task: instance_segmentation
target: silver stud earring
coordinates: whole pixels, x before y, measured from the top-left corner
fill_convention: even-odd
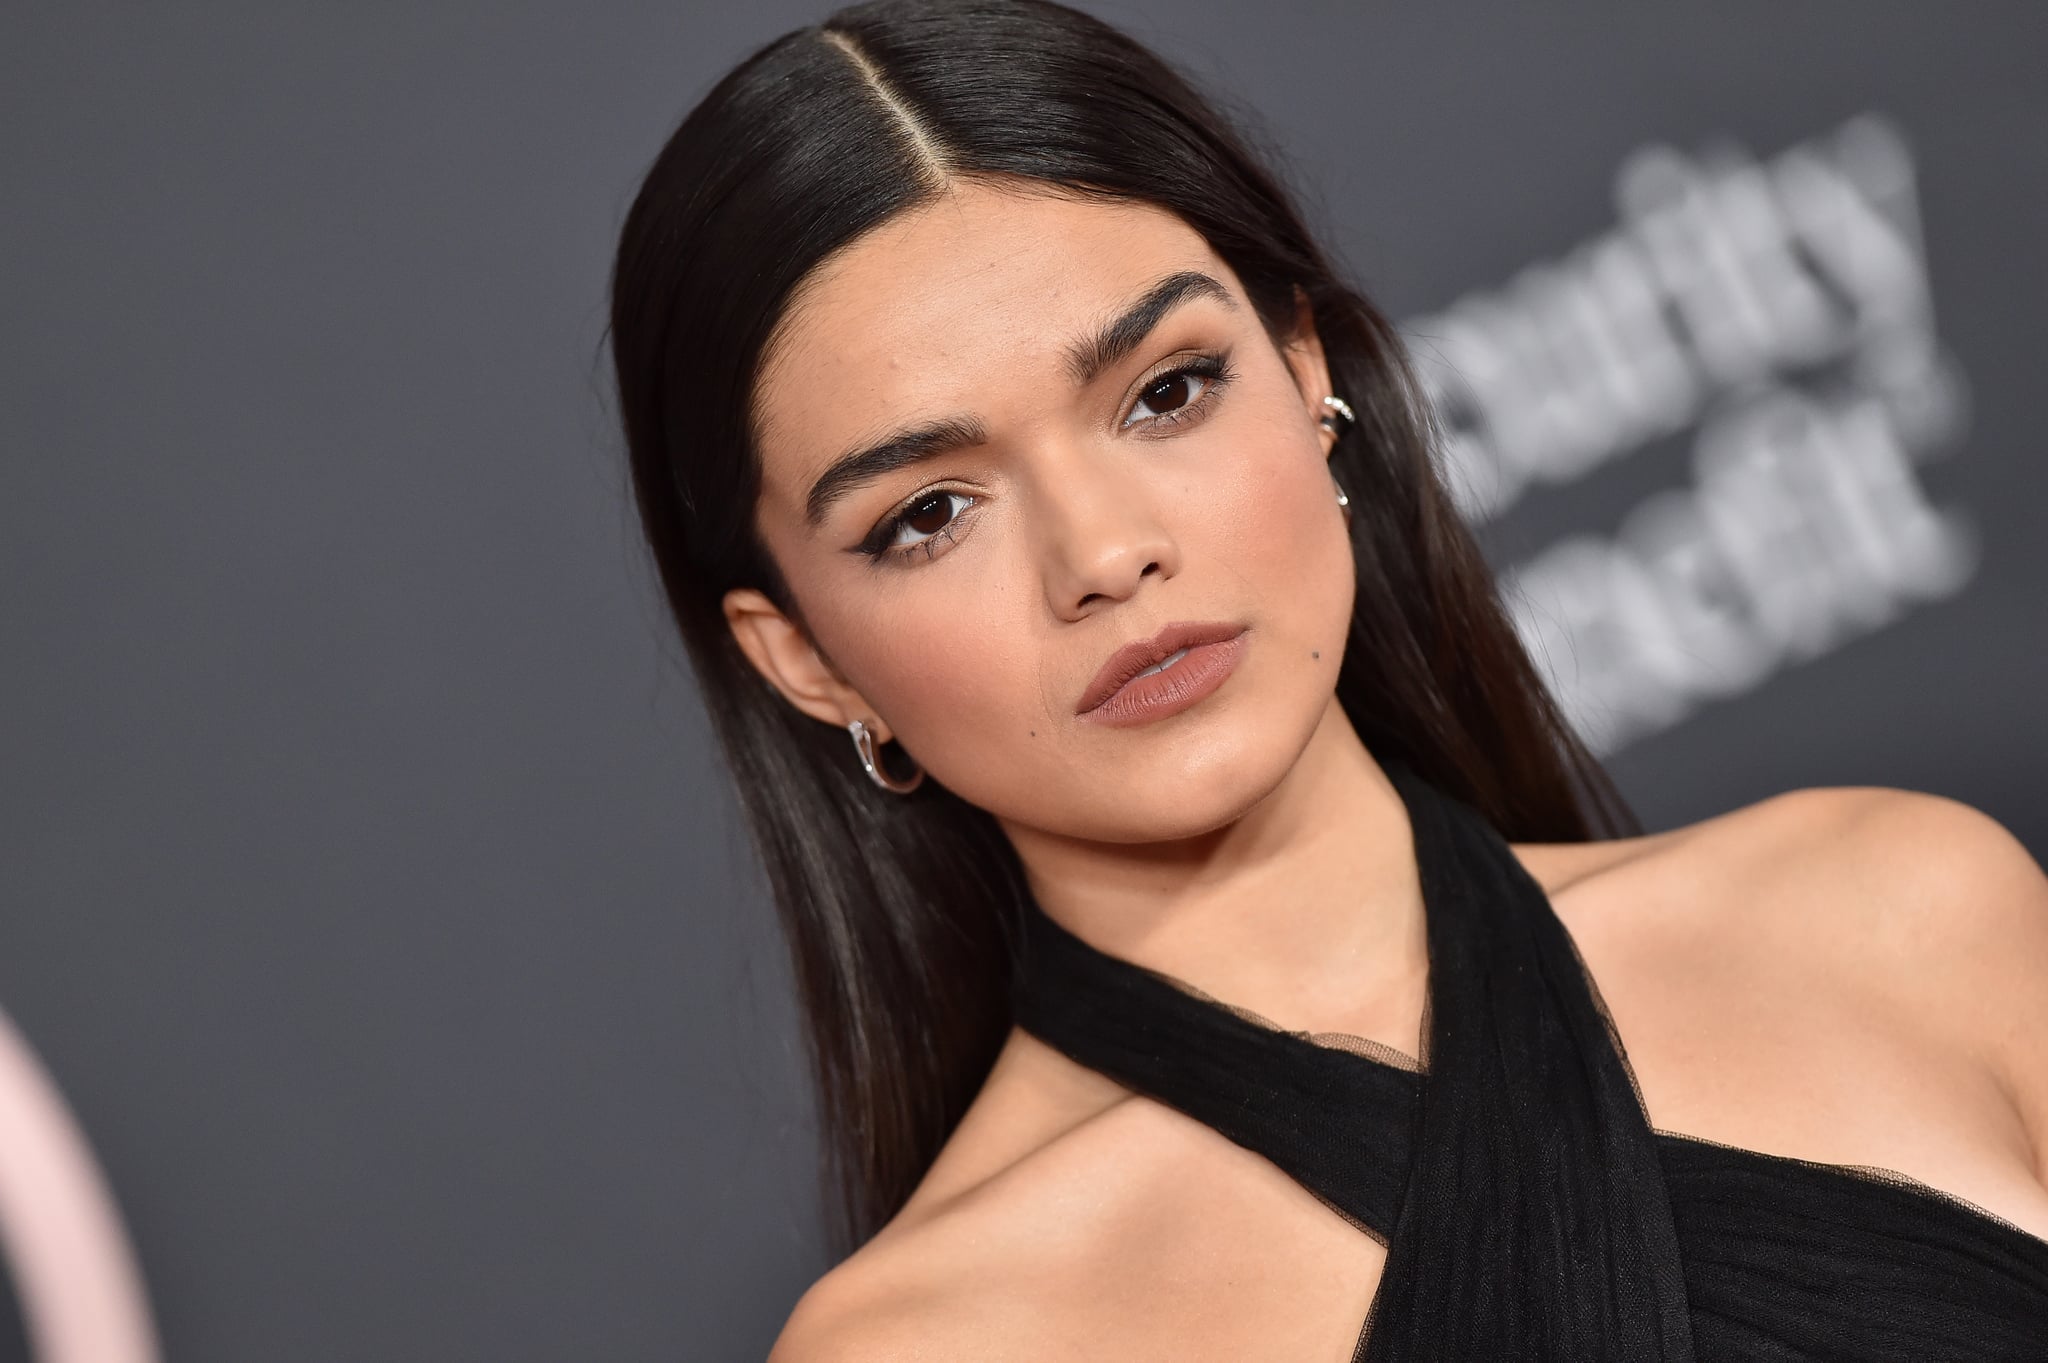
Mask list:
[[[1318,425],[1340,439],[1356,421],[1356,415],[1352,407],[1343,399],[1333,394],[1321,398],[1322,405],[1330,410],[1318,419]]]
[[[880,763],[874,736],[862,719],[852,719],[847,725],[863,768],[870,779],[881,788],[895,794],[906,795],[915,790],[922,783],[924,772],[920,766],[910,777],[901,779],[891,776]]]

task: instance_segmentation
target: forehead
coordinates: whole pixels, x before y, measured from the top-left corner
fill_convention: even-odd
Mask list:
[[[799,290],[765,353],[756,397],[756,417],[770,483],[818,470],[851,440],[915,420],[966,411],[984,412],[1009,384],[1058,376],[1066,343],[1111,316],[1163,276],[1185,268],[1203,270],[1238,292],[1235,279],[1201,236],[1176,215],[1155,206],[963,183],[870,231],[821,264]]]

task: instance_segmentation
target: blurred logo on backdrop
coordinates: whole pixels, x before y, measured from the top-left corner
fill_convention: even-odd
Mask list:
[[[1689,153],[1658,144],[1632,151],[1615,176],[1618,226],[1403,327],[1444,429],[1447,479],[1465,514],[1480,527],[1655,446],[1680,443],[1690,466],[1637,500],[1615,525],[1573,532],[1504,569],[1501,580],[1518,628],[1584,739],[1605,755],[1678,722],[1704,704],[1757,689],[1774,675],[1963,588],[1977,565],[1976,537],[1966,511],[1931,503],[1917,466],[1958,446],[1968,423],[1966,382],[1936,336],[1911,149],[1891,121],[1869,113],[1761,161],[1729,141]]]

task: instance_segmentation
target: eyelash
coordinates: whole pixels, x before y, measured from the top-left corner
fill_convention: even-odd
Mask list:
[[[881,521],[856,550],[878,566],[890,562],[909,565],[921,551],[926,561],[934,557],[937,542],[956,543],[953,531],[970,508],[979,500],[970,494],[940,487],[920,490]],[[1138,425],[1170,427],[1204,416],[1220,392],[1236,377],[1226,352],[1199,355],[1148,378],[1139,392],[1138,404],[1142,404],[1144,394],[1173,379],[1191,378],[1203,381],[1201,394],[1178,408],[1136,421],[1127,416],[1118,429],[1127,431]],[[919,540],[901,546],[893,543],[914,510],[940,496],[964,500],[968,504],[940,529]]]

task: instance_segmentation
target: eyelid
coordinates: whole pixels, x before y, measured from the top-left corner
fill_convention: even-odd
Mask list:
[[[1230,353],[1228,347],[1210,351],[1183,352],[1163,361],[1133,385],[1123,405],[1118,422],[1118,430],[1129,430],[1134,426],[1171,425],[1181,418],[1173,412],[1133,423],[1131,413],[1146,390],[1160,380],[1182,374],[1192,374],[1204,381],[1203,394],[1178,412],[1205,405],[1236,376],[1230,364]]]
[[[898,502],[875,523],[869,532],[852,550],[878,564],[894,555],[904,554],[941,537],[950,539],[952,528],[962,524],[972,515],[982,499],[981,493],[940,483],[921,488]],[[960,497],[969,503],[943,529],[909,545],[895,545],[893,541],[907,512],[921,502],[934,496]]]
[[[1211,352],[1199,350],[1181,350],[1152,365],[1128,390],[1125,407],[1132,404],[1151,385],[1182,370],[1190,363],[1213,358]]]

